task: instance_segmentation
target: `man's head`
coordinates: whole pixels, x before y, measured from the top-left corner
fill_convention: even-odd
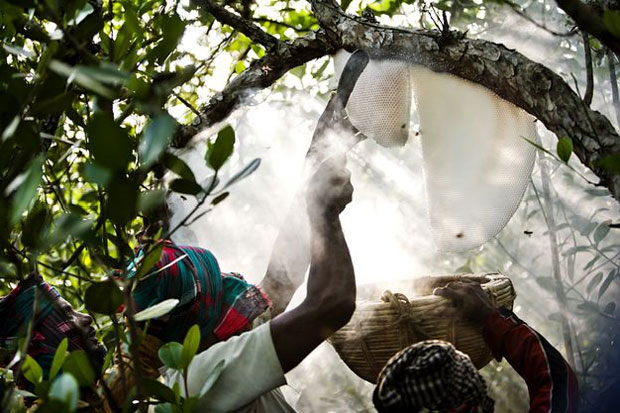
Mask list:
[[[442,412],[493,412],[493,401],[487,394],[485,383],[468,356],[454,348],[450,343],[433,340],[417,343],[400,352],[390,359],[379,375],[373,398],[375,406],[379,412],[418,412],[425,409]]]
[[[248,283],[238,274],[221,273],[217,260],[208,250],[190,246],[178,246],[166,240],[160,259],[147,275],[142,276],[132,294],[135,310],[141,311],[168,299],[179,299],[178,304],[169,312],[163,316],[149,320],[148,333],[165,342],[173,341],[182,342],[188,330],[195,324],[199,326],[201,334],[201,350],[216,342],[225,340],[248,329],[255,318],[264,312],[270,305],[269,299],[259,288]],[[130,278],[137,274],[135,263],[142,259],[144,252],[140,251],[137,258],[131,261],[128,267],[128,273]]]
[[[86,351],[94,364],[102,365],[106,352],[105,348],[98,342],[95,336],[95,331],[91,324],[93,320],[89,315],[75,311],[69,303],[61,297],[57,290],[48,284],[39,276],[34,276],[22,281],[6,296],[0,299],[0,346],[12,353],[17,349],[18,339],[24,336],[31,320],[33,320],[31,338],[27,353],[37,361],[43,369],[45,378],[51,365],[56,349],[65,336],[68,340],[68,351],[81,349]]]

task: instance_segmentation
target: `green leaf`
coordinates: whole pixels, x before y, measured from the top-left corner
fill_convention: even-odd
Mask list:
[[[563,162],[567,163],[571,156],[573,149],[572,141],[569,137],[565,137],[558,140],[557,147],[557,152],[558,156]]]
[[[576,247],[572,247],[562,253],[563,256],[566,256],[575,254],[578,252],[585,252],[590,250],[590,247],[588,246],[574,246]]]
[[[119,30],[115,39],[114,43],[113,56],[113,60],[116,62],[120,61],[122,57],[126,54],[129,49],[131,45],[131,41],[133,37],[133,31],[129,22],[125,22]]]
[[[182,363],[185,369],[190,364],[199,347],[201,337],[200,332],[198,325],[193,325],[188,331],[184,340],[183,346],[182,357]]]
[[[154,48],[147,53],[147,60],[151,61],[155,60],[158,64],[162,65],[170,53],[176,48],[178,43],[182,36],[185,29],[185,23],[175,14],[170,15],[161,15],[161,32],[165,34],[155,48]]]
[[[183,345],[177,342],[170,342],[161,346],[158,352],[159,357],[162,362],[166,367],[178,370],[182,370],[184,367],[182,361]]]
[[[599,160],[595,162],[595,166],[600,167],[612,172],[616,173],[620,173],[620,153],[608,155]]]
[[[140,322],[145,321],[151,319],[160,317],[168,313],[175,308],[179,301],[178,299],[168,299],[158,303],[135,314],[134,319]]]
[[[114,314],[118,308],[123,302],[122,292],[113,280],[107,280],[105,281],[92,283],[85,291],[84,300],[87,309],[93,312],[108,315]]]
[[[601,241],[606,237],[610,230],[609,224],[612,222],[608,220],[602,223],[598,226],[594,232],[593,237],[594,242],[597,244]]]
[[[66,358],[67,354],[68,344],[68,340],[65,336],[59,345],[56,350],[54,356],[49,373],[49,377],[48,380],[52,381],[60,370]]]
[[[164,245],[163,243],[159,243],[156,247],[151,250],[147,255],[142,258],[140,267],[136,275],[136,279],[139,280],[149,272],[150,272],[153,267],[157,264],[161,257]]]
[[[115,123],[111,116],[103,112],[96,112],[93,116],[87,127],[88,142],[87,146],[94,158],[102,166],[114,170],[122,171],[133,158],[132,149],[132,145],[127,133],[124,129]]]
[[[584,191],[590,195],[598,197],[603,196],[610,196],[609,190],[604,188],[589,188]]]
[[[88,234],[93,224],[93,221],[89,219],[82,219],[81,216],[75,213],[69,213],[59,216],[54,222],[54,231],[49,241],[53,244],[67,240],[68,237],[74,237],[80,239],[85,239],[86,234]]]
[[[43,378],[43,374],[42,369],[36,360],[33,359],[30,355],[26,355],[23,364],[22,362],[21,370],[22,374],[29,382],[33,384],[37,384],[41,382]]]
[[[131,75],[127,72],[121,70],[116,66],[110,63],[106,63],[102,62],[100,67],[77,66],[76,68],[82,73],[104,84],[117,85],[122,85],[128,83],[131,79]]]
[[[78,67],[73,67],[56,60],[52,60],[49,64],[49,69],[62,76],[67,77],[67,83],[75,83],[84,88],[108,99],[113,100],[116,95],[115,91],[105,86],[90,75],[86,73]]]
[[[158,207],[164,203],[166,198],[166,190],[157,189],[157,190],[142,192],[138,195],[137,207],[139,211],[143,213],[147,213]]]
[[[614,312],[616,308],[616,303],[612,301],[613,302],[610,302],[605,306],[604,311],[607,315],[608,314],[612,315]]]
[[[177,174],[182,178],[186,180],[195,182],[196,180],[194,175],[190,167],[181,159],[174,155],[170,153],[165,153],[162,160],[164,165],[170,170]]]
[[[589,294],[591,292],[593,288],[597,286],[601,281],[603,277],[603,273],[602,272],[598,272],[590,281],[587,286],[586,290]]]
[[[172,404],[168,402],[166,403],[160,403],[154,406],[154,413],[177,413],[178,410],[174,409],[173,408],[173,404]]]
[[[172,191],[179,193],[186,194],[195,195],[199,194],[204,189],[194,181],[191,181],[181,178],[172,181],[169,186]]]
[[[153,397],[161,401],[164,401],[172,403],[176,402],[175,394],[171,389],[162,383],[158,381],[153,379],[148,378],[142,380],[142,384],[145,395]]]
[[[228,192],[224,192],[214,198],[211,203],[212,205],[216,205],[218,204],[228,197],[230,193]]]
[[[599,290],[598,296],[599,300],[605,292],[606,292],[609,287],[611,283],[617,276],[617,272],[616,270],[612,270],[608,275],[605,280],[602,284]]]
[[[599,310],[599,307],[597,303],[590,301],[586,301],[577,305],[577,308],[582,311],[588,313],[598,314]]]
[[[229,124],[218,132],[218,135],[214,143],[208,142],[206,156],[207,165],[216,171],[220,169],[233,152],[235,140],[235,133],[233,129]]]
[[[55,400],[61,402],[71,412],[76,411],[79,397],[79,385],[75,378],[70,374],[65,373],[59,376],[52,384],[48,396],[50,400]]]
[[[138,197],[138,187],[136,183],[122,175],[115,177],[107,188],[108,196],[108,214],[110,219],[114,222],[121,225],[126,223],[135,217]]]
[[[41,155],[31,161],[26,172],[18,177],[10,184],[7,190],[17,184],[16,192],[12,202],[11,217],[11,223],[15,223],[20,219],[23,212],[27,210],[31,202],[37,193],[38,188],[41,182],[43,173],[42,169],[43,163],[43,159]],[[15,182],[19,179],[19,183]]]
[[[592,267],[601,256],[597,254],[583,267],[583,270],[586,271]]]
[[[550,277],[538,277],[534,279],[536,280],[536,282],[544,289],[550,292],[555,292],[556,284],[554,279]]]
[[[77,25],[83,21],[87,16],[94,12],[94,8],[89,3],[85,3],[84,7],[82,9],[78,10],[74,18],[70,20],[67,24],[70,26]]]
[[[50,214],[45,204],[41,203],[37,203],[30,211],[22,227],[23,230],[21,235],[21,239],[24,246],[34,250],[38,248],[42,242],[47,236],[48,225]]]
[[[609,32],[617,38],[620,38],[620,15],[617,11],[611,10],[605,10],[603,14],[603,21],[604,25]]]
[[[95,183],[99,185],[106,186],[110,181],[113,175],[111,170],[96,163],[89,162],[84,165],[83,176],[90,182]]]
[[[247,166],[230,178],[222,188],[222,190],[239,181],[249,176],[260,166],[261,160],[260,158],[256,158],[250,162]]]
[[[95,385],[95,374],[85,350],[75,350],[70,352],[64,361],[62,369],[64,373],[69,373],[75,378],[80,386],[89,387]]]
[[[167,113],[158,115],[152,119],[147,126],[139,146],[139,150],[141,162],[144,165],[149,165],[156,161],[169,144],[176,127],[176,121]]]
[[[16,45],[4,43],[3,47],[5,51],[11,54],[24,56],[28,58],[30,58],[35,57],[35,53],[34,53]]]

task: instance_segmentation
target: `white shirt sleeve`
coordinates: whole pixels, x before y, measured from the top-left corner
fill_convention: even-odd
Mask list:
[[[200,396],[198,411],[221,412],[233,411],[245,406],[254,401],[264,394],[286,383],[282,369],[274,347],[270,329],[270,323],[265,323],[252,330],[231,338],[227,341],[218,343],[194,357],[189,367],[188,374],[188,391],[190,396]],[[182,375],[178,372],[173,372],[169,370],[166,375],[166,382],[170,387],[175,382],[179,382],[180,388],[184,388]]]

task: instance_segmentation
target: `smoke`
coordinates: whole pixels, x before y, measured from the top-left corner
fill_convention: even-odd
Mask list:
[[[517,291],[515,312],[543,335],[555,346],[565,351],[557,318],[560,311],[568,315],[575,328],[575,342],[586,347],[597,335],[596,327],[578,309],[579,302],[575,293],[569,294],[568,309],[559,305],[552,284],[551,256],[539,168],[537,163],[523,199],[513,217],[496,237],[479,248],[463,253],[438,253],[433,244],[426,205],[420,140],[411,131],[408,143],[402,147],[387,149],[370,140],[363,141],[347,154],[347,167],[352,171],[353,199],[340,217],[350,250],[358,284],[375,283],[386,285],[393,281],[434,274],[446,274],[470,270],[474,272],[500,271],[511,277]],[[258,283],[265,273],[274,243],[298,191],[310,174],[303,162],[318,118],[326,103],[303,92],[271,96],[263,103],[237,112],[230,120],[237,134],[235,152],[222,171],[222,181],[259,156],[262,160],[260,169],[230,189],[230,196],[199,219],[175,234],[175,242],[204,246],[215,254],[223,270],[240,272],[251,282]],[[614,281],[605,295],[598,297],[599,284],[588,291],[587,284],[598,271],[605,277],[616,267],[619,235],[613,231],[595,243],[594,228],[609,220],[617,220],[619,205],[599,188],[594,188],[567,166],[552,162],[551,189],[556,216],[562,276],[567,287],[603,308],[619,296],[618,282]],[[329,344],[324,343],[287,376],[290,387],[286,390],[289,401],[301,411],[372,411],[370,399],[373,386],[356,377],[342,362]],[[519,411],[527,409],[524,384],[508,365],[493,362],[482,370],[499,411]],[[213,130],[204,132],[182,155],[201,181],[210,174],[204,163],[205,141]],[[173,195],[170,200],[173,226],[196,204],[192,198]],[[538,133],[542,145],[553,150],[557,138],[538,123]],[[597,179],[573,157],[568,164],[591,181]],[[306,288],[302,285],[289,305],[294,306],[303,300]],[[571,253],[571,247],[587,247],[583,253]],[[507,386],[517,390],[514,397],[505,395]],[[580,370],[582,361],[578,357],[576,367]]]

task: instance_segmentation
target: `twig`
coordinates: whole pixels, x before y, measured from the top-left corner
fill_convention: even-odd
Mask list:
[[[593,95],[593,74],[592,55],[589,40],[589,36],[586,31],[581,31],[584,49],[586,72],[586,89],[583,97],[584,103],[588,106],[590,106],[592,101]]]
[[[311,29],[303,28],[299,28],[295,25],[288,23],[280,21],[276,21],[265,17],[254,17],[253,16],[252,21],[262,23],[267,23],[281,26],[285,27],[290,28],[298,32],[309,32],[310,30]]]
[[[172,91],[172,93],[178,100],[195,114],[198,118],[202,120],[202,118],[200,112],[190,103],[187,100],[180,96],[180,94],[174,91]]]
[[[510,6],[510,9],[514,11],[518,15],[534,25],[539,28],[555,36],[562,37],[569,37],[574,36],[577,32],[576,27],[567,32],[558,32],[552,29],[550,29],[544,24],[540,23],[531,17],[526,13],[515,5],[516,6]]]
[[[224,6],[219,6],[212,0],[193,0],[193,3],[213,15],[216,19],[222,23],[232,27],[245,35],[252,40],[263,45],[269,49],[277,47],[280,43],[278,39],[264,31],[263,29],[240,16],[227,10]]]

